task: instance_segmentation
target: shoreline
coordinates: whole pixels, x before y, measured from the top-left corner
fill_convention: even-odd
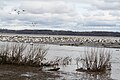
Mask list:
[[[51,79],[58,78],[61,76],[57,75],[56,75],[53,73],[43,71],[39,71],[39,68],[26,66],[22,66],[10,65],[0,65],[0,80],[10,80],[8,79],[13,80],[22,80],[31,79],[29,80],[33,79],[32,80],[36,79],[34,80],[38,79],[42,79],[46,80],[50,78]]]
[[[41,36],[46,37],[50,36],[59,37],[57,36],[62,37],[71,37],[69,36],[74,37],[95,37],[99,38],[101,37],[104,38],[102,37],[107,38],[105,37],[109,38],[113,38],[112,37],[116,38],[120,38],[120,37],[112,36],[89,36],[85,35],[87,36],[77,35],[56,35],[42,34],[24,34],[10,33],[1,33],[0,31],[0,35],[7,36],[27,36],[34,37],[32,36],[39,37],[43,37]]]
[[[41,36],[43,35],[37,36],[39,35],[35,36],[37,35],[30,36],[32,35],[28,36],[30,35],[16,35],[18,34],[13,35],[9,34],[11,35],[1,35],[0,37],[0,41],[3,42],[11,42],[24,43],[28,43],[32,44],[36,43],[41,44],[50,44],[64,46],[62,45],[71,46],[85,46],[98,47],[113,48],[120,48],[120,38],[116,37],[104,37],[98,36],[100,37],[96,36],[98,37],[92,36],[57,36],[45,35]]]

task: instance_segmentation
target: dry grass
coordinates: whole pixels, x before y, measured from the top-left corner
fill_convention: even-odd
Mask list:
[[[53,67],[56,68],[60,66],[60,65],[65,66],[70,65],[72,61],[72,58],[69,56],[65,57],[57,57],[52,60],[53,61],[47,61],[49,62],[42,64],[45,66]]]
[[[65,66],[70,64],[72,60],[72,58],[68,56],[66,57],[58,57],[54,59],[51,61],[45,62],[47,61],[45,57],[47,54],[48,48],[45,48],[44,44],[43,46],[37,45],[32,45],[28,46],[25,44],[8,44],[4,45],[2,48],[1,46],[0,53],[0,64],[4,64],[15,65],[30,66],[37,67],[41,67],[41,70],[43,66],[47,66],[51,67],[49,66],[54,67],[58,67],[59,65],[63,65]]]
[[[81,58],[76,60],[78,65],[79,61],[80,62],[81,59],[82,63],[82,67],[77,69],[77,71],[81,71],[96,72],[103,72],[109,70],[111,70],[111,65],[110,61],[111,57],[110,53],[112,53],[110,51],[103,49],[98,49],[92,48],[92,49],[85,51],[85,55],[84,58]]]
[[[72,58],[69,56],[62,58],[61,63],[63,66],[70,65],[72,61]]]
[[[47,50],[44,46],[32,46],[34,45],[27,47],[27,45],[23,44],[11,44],[13,45],[8,44],[6,45],[3,46],[5,47],[1,47],[0,52],[0,64],[8,64],[19,65],[34,66],[41,66],[41,65],[43,61],[44,59],[45,61],[45,57],[47,53],[48,48]]]

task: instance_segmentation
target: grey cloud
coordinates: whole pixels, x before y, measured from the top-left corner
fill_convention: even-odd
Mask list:
[[[49,2],[45,1],[44,2],[38,1],[36,2],[31,1],[27,2],[23,2],[19,8],[21,9],[25,9],[27,12],[35,14],[39,14],[50,13],[54,13],[58,14],[63,13],[68,13],[72,11],[73,10],[70,5],[67,4],[63,1],[56,1],[52,2],[54,1]]]
[[[83,25],[88,26],[116,26],[116,23],[112,21],[108,21],[100,20],[102,21],[96,20],[94,21],[85,21],[87,22]],[[111,24],[111,22],[112,22],[112,23]]]
[[[53,26],[60,25],[70,22],[75,21],[73,19],[69,20],[70,19],[66,19],[66,15],[64,15],[58,14],[57,16],[53,14],[53,16],[49,17],[48,15],[48,17],[43,14],[41,14],[37,16],[35,14],[29,15],[31,14],[19,14],[21,15],[14,14],[10,14],[6,13],[2,14],[1,12],[0,17],[1,22],[7,22],[4,24],[15,24],[13,23],[17,24],[16,23],[27,25],[28,25],[33,23],[47,26]],[[68,17],[73,18],[69,16],[68,16]],[[74,18],[74,16],[72,17]]]
[[[111,14],[109,15],[120,17],[120,11],[112,11],[108,13]]]
[[[116,2],[120,2],[120,0],[103,0],[106,2],[113,2],[111,3]]]
[[[104,16],[104,13],[103,12],[99,12],[95,14],[93,15],[95,16]]]
[[[86,4],[91,5],[93,10],[96,10],[96,7],[98,11],[98,9],[103,10],[120,10],[120,0],[91,0],[93,1],[89,0],[72,0],[73,2]]]
[[[84,13],[83,16],[87,17],[92,16],[88,13]]]
[[[87,30],[110,30],[115,31],[119,28],[117,26],[114,30],[114,27],[118,24],[120,24],[119,19],[120,19],[119,14],[120,13],[113,10],[120,10],[120,5],[118,0],[115,0],[115,2],[112,0],[91,0],[93,1],[87,0],[24,0],[18,1],[20,0],[12,0],[7,3],[7,0],[6,2],[9,6],[9,2],[11,2],[10,5],[14,7],[10,9],[13,11],[13,9],[24,10],[22,9],[26,10],[24,14],[22,13],[19,15],[13,12],[13,14],[10,14],[6,12],[3,11],[5,10],[0,10],[0,23],[5,24],[14,24],[25,25],[29,24],[36,23],[36,27],[29,26],[25,27],[20,26],[24,29],[28,28],[33,29],[35,28],[38,29],[42,28],[53,29],[57,29],[72,30],[76,30],[80,31]],[[0,2],[0,7],[4,9],[5,5],[2,5],[2,7]],[[110,13],[109,13],[111,16],[105,13],[110,11]],[[116,15],[119,18],[117,19],[116,20]],[[21,6],[17,6],[18,3]],[[83,5],[84,6],[79,6],[79,5]],[[13,27],[11,26],[11,28],[15,28]],[[13,1],[13,5],[12,3]],[[77,7],[74,7],[75,6]],[[106,20],[103,20],[104,19]],[[83,24],[85,25],[82,25]]]
[[[0,0],[0,9],[3,9],[5,5],[4,1],[2,1]]]
[[[105,10],[120,10],[120,3],[111,3],[107,2],[104,2],[95,4],[92,5],[98,8],[98,9]]]

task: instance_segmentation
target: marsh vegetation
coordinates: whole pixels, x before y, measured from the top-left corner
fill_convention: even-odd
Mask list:
[[[51,47],[43,45],[33,44],[34,45],[27,44],[17,43],[7,44],[9,43],[2,45],[0,51],[0,62],[1,66],[6,65],[16,66],[31,67],[37,68],[36,70],[41,72],[42,70],[43,72],[50,71],[56,71],[58,72],[53,72],[51,73],[60,75],[63,74],[67,76],[66,74],[69,74],[69,72],[63,73],[65,72],[61,72],[62,70],[65,71],[69,70],[67,71],[75,70],[71,73],[73,73],[76,69],[78,74],[80,72],[87,74],[87,73],[92,75],[92,73],[96,73],[93,75],[106,74],[106,71],[107,72],[111,72],[111,61],[110,63],[111,57],[112,52],[108,50],[103,48],[95,48],[93,47],[89,49],[85,49],[84,51],[85,46],[83,49],[76,47],[76,49],[74,50],[75,47],[63,46],[53,45],[56,47],[51,46]],[[76,65],[73,67],[76,57],[78,57],[78,65],[74,64]],[[83,51],[82,55],[79,58],[78,55],[82,53],[81,52],[77,52],[78,49],[82,49],[80,51]],[[56,54],[58,57],[55,57]],[[60,52],[59,54],[58,56],[58,52]],[[76,72],[75,75],[77,75]],[[52,47],[53,49],[50,48]],[[72,53],[73,55],[70,54]],[[77,70],[76,68],[77,65]],[[81,78],[80,76],[79,79]],[[71,65],[72,67],[70,67]],[[105,73],[103,73],[104,71]],[[79,75],[81,75],[80,73]],[[76,78],[75,76],[74,78]],[[69,79],[68,77],[67,79]],[[54,51],[51,51],[52,50]],[[66,55],[67,54],[69,55]],[[50,59],[51,58],[53,59]],[[82,65],[79,65],[80,64]],[[63,67],[65,68],[62,68]],[[90,74],[89,73],[90,71]]]
[[[3,64],[15,65],[22,66],[26,66],[39,67],[39,70],[42,70],[43,67],[52,67],[54,69],[58,69],[59,65],[61,65],[65,66],[70,64],[72,60],[72,58],[68,56],[66,57],[57,57],[54,59],[50,61],[51,60],[46,59],[47,51],[50,49],[44,46],[46,45],[31,45],[27,46],[27,44],[20,43],[18,44],[6,44],[2,46],[1,45],[0,54],[0,62],[1,66]]]
[[[109,70],[111,70],[111,65],[110,61],[111,57],[111,52],[104,49],[90,48],[92,49],[89,49],[83,52],[86,54],[82,55],[84,56],[80,58],[79,56],[76,60],[77,66],[77,67],[76,71],[87,72],[105,72]],[[81,66],[79,69],[79,64],[81,61]]]
[[[48,48],[47,50],[44,46],[37,46],[39,45],[35,46],[29,46],[28,48],[26,44],[5,44],[7,45],[3,45],[0,50],[0,64],[6,64],[19,65],[30,66],[34,66],[38,67],[42,65],[40,64],[44,61],[43,60],[47,59],[45,57],[47,53]]]

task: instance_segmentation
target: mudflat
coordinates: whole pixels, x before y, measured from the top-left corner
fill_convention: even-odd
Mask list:
[[[54,79],[60,76],[56,75],[55,75],[49,72],[47,72],[39,71],[39,68],[26,66],[22,66],[8,65],[0,65],[0,80],[43,80]]]

